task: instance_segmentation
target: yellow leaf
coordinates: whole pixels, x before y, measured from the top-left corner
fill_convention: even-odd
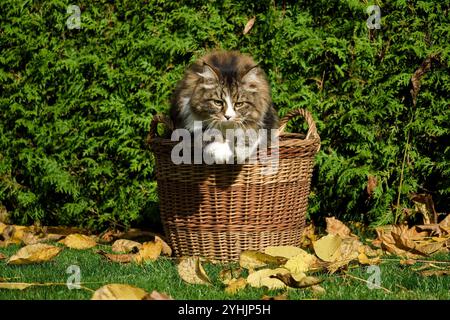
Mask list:
[[[131,240],[123,239],[119,239],[114,242],[112,246],[112,251],[115,252],[121,252],[128,253],[133,251],[134,250],[138,250],[142,248],[142,244],[139,243]]]
[[[317,236],[315,233],[315,228],[313,224],[311,223],[310,225],[306,226],[302,233],[301,239],[300,242],[300,247],[305,248],[312,248],[312,243],[316,241],[317,240]]]
[[[162,251],[162,243],[158,241],[153,243],[153,241],[151,242],[145,242],[142,246],[138,253],[135,256],[135,260],[137,263],[141,263],[145,261],[155,261],[160,255]]]
[[[306,253],[305,251],[297,247],[293,246],[270,246],[265,249],[265,254],[267,254],[276,257],[276,256],[281,257],[283,257],[289,259],[293,257],[297,256],[301,254]]]
[[[315,277],[313,277],[304,275],[299,278],[301,279],[295,278],[292,274],[288,273],[286,274],[279,274],[271,275],[270,278],[275,278],[280,280],[287,286],[293,288],[304,288],[314,286],[324,281],[320,279]]]
[[[247,278],[247,283],[254,287],[266,287],[271,290],[278,289],[282,289],[287,287],[281,280],[274,278],[270,278],[270,276],[280,274],[286,274],[290,272],[286,269],[282,268],[278,268],[274,269],[262,269],[254,272],[250,274]]]
[[[148,294],[145,290],[132,286],[124,284],[109,284],[102,287],[95,291],[93,295],[92,300],[142,300]]]
[[[338,235],[329,234],[329,235],[323,237],[317,241],[313,243],[313,247],[315,252],[318,257],[324,261],[333,262],[339,259],[340,255],[339,247],[341,246],[342,240]]]
[[[159,236],[155,236],[155,241],[157,242],[161,242],[162,246],[162,254],[169,256],[173,255],[172,254],[172,250],[168,244],[161,238]]]
[[[58,255],[62,248],[51,245],[45,244],[32,244],[34,245],[29,245],[22,248],[14,255],[8,260],[7,264],[20,265],[26,264],[39,263],[51,260],[53,258]]]
[[[19,290],[23,290],[29,287],[33,286],[33,284],[31,283],[8,283],[0,282],[0,289],[8,289]]]
[[[347,266],[350,262],[357,259],[360,252],[365,252],[364,245],[355,237],[350,237],[342,240],[340,247],[338,249],[337,259],[327,266],[328,272],[333,273],[342,268]]]
[[[3,240],[9,244],[15,243],[13,244],[20,244],[22,243],[22,239],[27,229],[27,228],[23,226],[5,225],[7,226],[3,227],[2,234]]]
[[[211,282],[200,262],[199,257],[186,257],[181,259],[181,260],[177,267],[178,272],[181,278],[188,283],[193,284],[202,284],[207,285],[211,284]]]
[[[96,241],[92,238],[88,236],[80,234],[72,234],[58,242],[65,245],[70,248],[75,249],[88,249],[96,246],[97,245]]]
[[[365,253],[360,253],[358,256],[358,260],[360,264],[367,265],[375,265],[380,263],[380,258],[378,257],[371,259],[369,259]]]
[[[2,222],[0,222],[0,234],[2,234],[7,225]]]
[[[229,281],[228,285],[225,289],[225,292],[232,295],[237,293],[238,291],[243,289],[246,287],[247,283],[246,279],[244,278],[240,278],[236,279],[233,279]]]
[[[275,257],[258,251],[252,250],[241,251],[239,263],[241,267],[248,269],[253,269],[265,266],[269,264],[280,265],[286,263],[287,259],[282,257]]]
[[[289,259],[284,266],[287,269],[292,273],[296,273],[307,272],[316,261],[317,259],[316,257],[302,250],[303,252]]]

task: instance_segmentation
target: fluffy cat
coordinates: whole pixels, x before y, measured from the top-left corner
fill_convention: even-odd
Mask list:
[[[245,139],[245,147],[227,139],[226,129],[240,129],[244,130],[274,129],[278,128],[278,120],[277,113],[273,106],[270,93],[270,87],[264,72],[254,61],[251,57],[235,51],[220,51],[210,53],[197,61],[187,69],[183,78],[178,84],[171,101],[171,118],[176,128],[185,128],[194,133],[194,121],[201,121],[201,130],[216,129],[221,132],[221,137],[215,137],[213,141],[203,145],[204,153],[210,157],[218,164],[231,162],[235,159],[242,164],[258,147],[260,139]],[[270,137],[270,131],[266,134]]]

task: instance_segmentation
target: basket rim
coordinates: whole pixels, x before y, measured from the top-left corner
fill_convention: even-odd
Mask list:
[[[280,120],[280,126],[278,130],[278,135],[279,139],[278,144],[278,148],[288,148],[299,147],[303,148],[314,145],[317,145],[316,153],[320,150],[321,140],[316,128],[316,125],[311,113],[307,109],[298,108],[291,111]],[[173,141],[169,138],[161,137],[157,135],[157,124],[162,123],[172,131],[174,128],[171,119],[165,115],[161,114],[158,114],[153,117],[147,139],[147,143],[151,146],[159,145],[168,146],[174,146],[180,142],[178,141]],[[306,121],[309,127],[306,135],[301,133],[288,133],[284,131],[288,122],[298,116],[302,116]],[[268,150],[272,148],[267,145]]]
[[[319,137],[305,138],[305,134],[297,133],[283,133],[278,137],[280,137],[278,145],[279,148],[288,147],[290,148],[295,147],[305,147],[316,144],[320,145],[321,141]],[[173,141],[169,138],[159,137],[154,137],[148,140],[150,145],[173,146],[177,145],[181,141]],[[271,149],[270,144],[266,148]]]

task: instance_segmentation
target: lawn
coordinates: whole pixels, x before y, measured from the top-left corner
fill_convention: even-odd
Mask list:
[[[0,289],[0,299],[90,299],[94,291],[105,284],[114,283],[122,283],[137,286],[149,292],[155,290],[169,294],[175,299],[252,299],[259,300],[265,295],[274,296],[286,292],[282,290],[273,291],[260,288],[254,288],[248,287],[234,295],[229,295],[224,292],[224,286],[220,281],[218,275],[225,265],[216,265],[209,263],[204,263],[205,270],[213,282],[213,286],[195,285],[188,284],[179,278],[174,259],[162,257],[153,262],[147,262],[142,265],[132,264],[121,264],[109,261],[95,252],[100,249],[110,251],[111,246],[99,245],[94,248],[86,250],[78,250],[66,248],[53,260],[42,264],[26,265],[7,265],[5,260],[0,261],[0,281],[19,282],[60,283],[56,285],[32,287],[22,290]],[[301,299],[450,299],[450,276],[437,276],[425,277],[415,270],[421,267],[422,263],[417,263],[413,265],[401,265],[398,259],[392,256],[385,256],[380,266],[381,274],[381,286],[386,289],[371,289],[360,279],[368,279],[371,275],[364,266],[349,267],[348,275],[341,273],[329,275],[322,272],[315,275],[325,280],[321,285],[327,291],[321,295],[314,294],[311,289],[291,289],[287,291],[288,299],[294,300]],[[81,273],[81,282],[84,289],[74,289],[70,290],[64,285],[70,275],[66,271],[70,265],[76,265],[80,267]],[[17,245],[13,245],[0,249],[0,253],[10,257],[21,247]],[[436,254],[428,260],[450,261],[450,254]],[[435,263],[436,266],[448,267],[448,264],[441,264]]]

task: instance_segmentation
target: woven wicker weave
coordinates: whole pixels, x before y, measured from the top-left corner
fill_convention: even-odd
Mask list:
[[[290,245],[299,245],[304,225],[314,161],[314,157],[320,147],[320,139],[311,114],[303,109],[296,109],[280,120],[279,160],[277,173],[270,175],[261,174],[262,163],[237,165],[174,164],[170,158],[172,147],[178,143],[157,136],[156,126],[160,122],[167,123],[167,117],[155,116],[152,122],[149,138],[150,146],[156,158],[156,171],[161,217],[165,233],[176,256],[196,255],[218,260],[227,261],[238,260],[241,250],[262,250],[267,246]],[[283,132],[288,120],[299,115],[305,118],[309,127],[307,135]]]

